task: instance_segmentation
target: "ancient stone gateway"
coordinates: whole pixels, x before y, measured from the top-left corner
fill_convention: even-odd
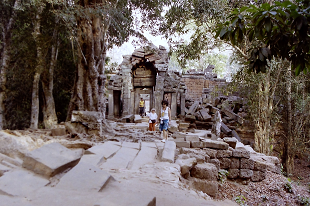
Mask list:
[[[168,54],[165,47],[161,46],[158,48],[150,43],[147,47],[141,48],[135,50],[132,55],[127,55],[123,56],[123,61],[120,65],[120,73],[111,77],[108,87],[108,100],[109,106],[108,111],[108,118],[111,118],[133,114],[138,114],[140,110],[138,110],[140,98],[144,98],[146,105],[145,104],[147,113],[152,108],[156,108],[157,113],[159,114],[161,101],[166,97],[169,101],[173,118],[177,117],[177,104],[185,103],[185,84],[180,83],[180,74],[168,72]]]

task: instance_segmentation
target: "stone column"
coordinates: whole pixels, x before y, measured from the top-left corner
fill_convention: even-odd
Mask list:
[[[171,118],[174,119],[176,118],[177,112],[177,93],[172,93],[171,102]]]
[[[140,94],[140,89],[136,88],[135,91],[134,107],[134,114],[139,114],[139,108]]]
[[[130,111],[131,113],[129,114],[135,114],[135,91],[133,90],[131,90],[131,97],[130,101],[131,99]]]
[[[113,94],[113,90],[109,89],[111,90],[108,90],[108,101],[109,105],[107,106],[109,106],[108,117],[109,119],[114,118],[114,103]]]
[[[181,115],[185,115],[185,93],[181,93],[180,96],[180,106],[181,108],[180,107],[181,111]]]
[[[164,77],[158,76],[156,78],[156,85],[154,94],[155,104],[156,114],[157,112],[158,117],[160,117],[161,105],[162,99],[163,101],[164,89]]]

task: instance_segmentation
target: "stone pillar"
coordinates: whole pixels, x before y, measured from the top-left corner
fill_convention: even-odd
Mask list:
[[[131,90],[131,98],[130,111],[131,113],[129,114],[135,114],[135,91],[133,90]]]
[[[108,110],[109,108],[108,113],[108,117],[109,119],[114,118],[114,103],[113,94],[113,90],[109,89],[111,90],[108,90],[108,101],[109,105],[108,105],[109,107]]]
[[[134,107],[134,114],[139,114],[139,108],[140,94],[140,89],[136,88],[135,90],[135,94]]]
[[[180,96],[180,106],[181,108],[180,107],[181,111],[181,115],[185,115],[185,93],[181,93]]]
[[[160,76],[157,76],[156,79],[156,85],[154,94],[155,98],[155,106],[156,112],[158,116],[159,117],[160,117],[161,105],[162,99],[163,101],[164,89],[164,77]]]
[[[174,119],[176,118],[177,112],[177,93],[172,93],[171,102],[171,118]]]

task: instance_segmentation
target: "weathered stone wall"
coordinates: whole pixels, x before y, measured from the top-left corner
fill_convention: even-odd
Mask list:
[[[205,81],[204,77],[197,77],[193,76],[195,77],[183,77],[182,79],[187,87],[186,98],[187,99],[191,99],[195,101],[200,101],[203,93],[203,89],[205,86]]]

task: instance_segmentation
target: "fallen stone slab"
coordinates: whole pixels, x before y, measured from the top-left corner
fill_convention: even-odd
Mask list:
[[[12,169],[4,165],[0,164],[0,176],[1,176],[6,172],[10,171]]]
[[[157,155],[157,148],[155,144],[156,143],[142,142],[141,145],[141,149],[138,154],[136,158],[133,161],[133,162],[129,168],[129,169],[133,170],[137,170],[141,168],[146,164],[154,162],[155,159]]]
[[[188,114],[194,114],[196,110],[199,105],[199,102],[197,101],[195,101],[194,104],[191,105],[188,111]]]
[[[230,135],[232,131],[232,130],[227,127],[222,121],[221,123],[221,131],[227,135]]]
[[[76,165],[80,159],[83,153],[83,149],[75,150],[70,150],[63,146],[59,143],[52,143],[43,146],[37,149],[30,152],[24,157],[22,166],[27,169],[46,177],[51,177],[57,174],[62,172],[68,168],[72,167]]]
[[[100,167],[101,168],[105,170],[122,170],[127,169],[129,168],[136,157],[139,151],[140,145],[139,143],[132,143],[130,144],[122,145],[121,149],[117,151],[114,155],[101,164]],[[136,146],[132,145],[135,144]],[[125,143],[124,141],[123,144]]]
[[[99,144],[90,148],[87,150],[85,152],[80,161],[81,162],[85,162],[93,165],[98,166],[104,162],[109,158],[113,156],[121,147],[121,143],[112,141],[107,141],[107,142]]]
[[[211,121],[212,118],[210,114],[209,116],[209,110],[204,108],[205,109],[200,110],[199,112],[202,117],[204,121]]]
[[[0,154],[0,162],[1,162],[5,161],[18,167],[21,167],[22,165],[22,160],[21,160],[17,158],[12,158],[8,156],[1,153]]]
[[[173,141],[166,141],[164,147],[162,154],[161,160],[167,162],[174,163],[175,152],[176,148],[176,143]]]
[[[21,196],[25,197],[28,194],[32,193],[36,190],[40,188],[42,188],[49,183],[49,181],[43,178],[28,171],[22,170],[13,170],[15,171],[10,171],[5,173],[4,175],[0,177],[0,191],[1,191],[10,195],[15,196]]]
[[[235,130],[232,130],[231,135],[232,133],[232,136],[236,138],[240,143],[241,141],[241,139],[238,134]]]
[[[204,148],[211,148],[216,149],[227,150],[229,146],[227,143],[219,141],[212,140],[208,139],[205,139],[202,141],[204,145]]]
[[[104,188],[111,179],[113,179],[111,175],[105,171],[104,171],[97,167],[83,162],[81,162],[62,177],[59,182],[56,186],[57,189],[73,190],[89,192],[98,192]]]
[[[224,142],[228,143],[230,147],[232,147],[234,150],[236,147],[237,141],[238,141],[235,137],[231,138],[230,137],[226,137],[222,140],[224,140]]]

